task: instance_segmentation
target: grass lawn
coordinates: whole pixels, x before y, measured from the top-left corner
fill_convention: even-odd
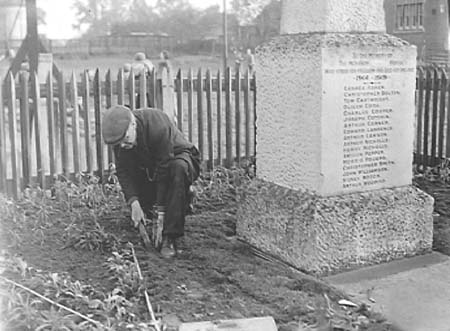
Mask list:
[[[117,74],[118,70],[126,63],[133,62],[133,57],[129,55],[119,56],[121,55],[112,55],[110,56],[92,56],[87,58],[81,57],[77,57],[55,58],[55,62],[59,68],[68,74],[72,71],[81,72],[86,69],[93,70],[99,69],[101,75],[104,75],[109,68],[113,74]],[[172,66],[175,70],[182,69],[185,74],[191,67],[195,74],[200,67],[205,72],[208,68],[215,72],[222,67],[222,61],[220,57],[210,56],[186,55],[172,57],[171,62]],[[151,60],[156,67],[160,59],[159,58],[151,58]]]

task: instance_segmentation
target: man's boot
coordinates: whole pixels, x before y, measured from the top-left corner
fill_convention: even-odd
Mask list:
[[[177,252],[176,249],[176,239],[171,238],[167,236],[164,236],[163,238],[162,247],[160,252],[163,258],[171,258],[175,257]]]

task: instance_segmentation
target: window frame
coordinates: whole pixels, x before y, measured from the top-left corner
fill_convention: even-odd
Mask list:
[[[424,14],[425,10],[424,5],[426,0],[397,0],[395,8],[395,31],[400,32],[417,32],[424,31],[424,21],[425,19]]]
[[[417,5],[417,15],[418,23],[417,28],[423,30],[424,28],[424,24],[425,16],[424,18],[425,7],[425,3],[424,1],[420,1]]]
[[[404,26],[404,30],[409,30],[410,28],[410,11],[409,4],[404,4],[403,7],[403,14],[404,18],[403,20]]]

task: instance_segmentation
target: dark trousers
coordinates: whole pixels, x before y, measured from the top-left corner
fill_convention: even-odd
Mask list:
[[[167,201],[163,234],[172,238],[177,238],[184,235],[184,228],[186,212],[189,202],[188,196],[190,185],[199,177],[200,161],[197,155],[188,153],[182,153],[169,163],[169,179],[167,197]],[[141,182],[139,201],[145,212],[151,210],[156,200],[156,183],[149,180],[147,174],[145,173]]]

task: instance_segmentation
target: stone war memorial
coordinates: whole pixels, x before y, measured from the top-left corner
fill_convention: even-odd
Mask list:
[[[412,167],[415,105],[416,47],[385,33],[383,0],[283,0],[282,5],[281,35],[257,48],[258,78],[256,178],[240,192],[237,231],[240,238],[261,250],[276,256],[298,268],[317,274],[325,274],[424,253],[431,251],[433,226],[432,215],[434,201],[431,197],[412,185]]]

